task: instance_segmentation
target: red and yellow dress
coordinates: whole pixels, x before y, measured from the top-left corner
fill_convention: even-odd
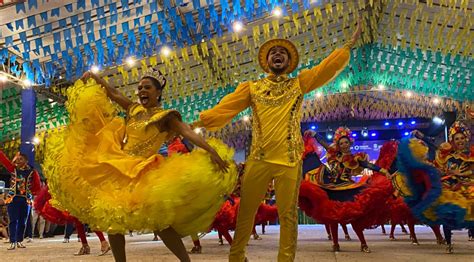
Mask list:
[[[161,127],[169,116],[181,117],[177,111],[158,108],[147,109],[138,104],[133,104],[128,108],[126,120],[116,115],[117,111],[106,95],[104,90],[91,79],[85,84],[80,80],[69,90],[67,107],[70,115],[70,123],[66,128],[47,138],[46,151],[43,170],[48,180],[53,205],[69,213],[93,228],[112,233],[121,233],[131,230],[161,230],[172,226],[181,236],[189,235],[207,230],[224,200],[224,196],[231,194],[237,180],[236,166],[232,164],[229,173],[218,173],[207,152],[200,149],[184,155],[176,154],[166,159],[157,153],[161,145],[175,135],[162,130]],[[214,140],[209,142],[224,160],[233,163],[233,150]]]
[[[389,181],[384,176],[378,175],[368,176],[364,175],[358,182],[353,178],[360,175],[365,168],[380,172],[380,168],[367,161],[368,157],[366,153],[348,154],[342,154],[338,152],[333,148],[328,149],[328,165],[321,164],[316,153],[306,153],[303,164],[304,180],[300,185],[299,205],[303,212],[317,221],[325,224],[338,223],[345,224],[357,222],[360,228],[369,228],[377,225],[387,217],[386,212],[381,212],[381,206],[384,206],[388,198],[392,193],[388,190],[391,186]]]

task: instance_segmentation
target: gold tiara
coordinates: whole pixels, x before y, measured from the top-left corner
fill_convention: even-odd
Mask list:
[[[164,88],[167,82],[167,81],[164,75],[158,70],[156,70],[152,68],[151,68],[147,70],[142,77],[142,78],[146,77],[150,77],[156,79],[159,83],[161,88]]]

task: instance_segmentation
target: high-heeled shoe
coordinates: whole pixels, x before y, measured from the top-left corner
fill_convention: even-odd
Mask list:
[[[446,240],[442,238],[438,238],[440,239],[437,239],[437,244],[440,245],[445,245],[446,244]]]
[[[223,239],[219,239],[218,244],[220,245],[224,245]]]
[[[64,243],[69,243],[69,238],[63,238],[65,239],[61,242]]]
[[[346,234],[345,237],[346,242],[347,241],[351,241],[351,238],[349,234]]]
[[[90,247],[87,245],[83,245],[79,251],[80,252],[73,254],[76,256],[86,255],[90,254]]]
[[[327,238],[328,240],[332,240],[332,236],[329,234],[328,233]]]
[[[371,253],[371,250],[369,248],[367,244],[362,244],[361,247],[361,252],[367,253]]]
[[[333,252],[339,252],[340,251],[340,247],[339,244],[333,244],[332,248]]]
[[[201,254],[202,252],[202,247],[200,246],[194,246],[189,252],[189,253],[194,254]]]
[[[413,238],[412,241],[412,245],[416,245],[416,246],[420,245],[417,239],[415,238]]]
[[[99,256],[103,256],[108,253],[111,249],[111,248],[108,242],[106,241],[102,241],[101,244],[101,254],[99,254]]]
[[[448,244],[446,248],[446,254],[450,254],[454,253],[453,244]]]
[[[262,240],[262,238],[257,234],[253,234],[253,239],[256,240]]]
[[[17,248],[26,248],[26,246],[24,246],[22,242],[17,242]]]

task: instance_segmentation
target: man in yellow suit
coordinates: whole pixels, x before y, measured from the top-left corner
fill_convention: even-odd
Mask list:
[[[284,39],[275,39],[268,41],[261,46],[258,56],[260,66],[269,76],[260,80],[241,83],[234,92],[224,97],[217,106],[200,114],[200,120],[193,125],[204,127],[210,131],[214,131],[224,127],[228,123],[240,112],[250,106],[253,112],[252,123],[253,128],[251,153],[247,162],[241,188],[241,200],[234,240],[231,246],[229,260],[239,262],[247,260],[245,256],[245,248],[249,240],[254,223],[255,214],[267,190],[269,181],[274,180],[281,232],[278,261],[293,261],[295,257],[297,237],[297,203],[301,174],[301,159],[304,149],[300,129],[301,111],[304,94],[324,85],[337,76],[349,62],[351,49],[361,34],[360,21],[358,27],[351,40],[341,48],[334,51],[318,65],[308,70],[304,70],[295,78],[289,78],[288,74],[297,69],[299,57],[297,49],[293,43]]]

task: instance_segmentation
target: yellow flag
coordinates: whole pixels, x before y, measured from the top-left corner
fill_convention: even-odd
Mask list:
[[[336,3],[336,7],[337,13],[338,16],[342,16],[343,14],[343,8],[344,10],[343,5],[343,3]]]
[[[222,56],[217,43],[217,39],[215,38],[213,38],[209,41],[211,42],[213,51],[216,57],[217,56],[219,58],[223,57]]]
[[[322,21],[322,16],[321,9],[318,7],[313,10],[313,11],[316,22],[316,23],[320,23],[318,22]]]
[[[138,70],[138,68],[134,67],[134,69],[133,67],[131,71],[132,75],[132,78],[136,80],[136,78],[137,80],[139,75]]]
[[[325,6],[326,14],[328,19],[332,19],[333,13],[332,9],[332,5],[331,3],[327,3]]]
[[[293,17],[293,22],[295,26],[294,30],[293,28],[293,33],[295,36],[298,35],[300,27],[301,27],[298,17],[299,16],[298,14],[294,14]]]
[[[157,57],[155,56],[151,56],[153,57],[150,57],[149,61],[151,66],[153,66],[153,67],[157,65]]]
[[[277,20],[273,20],[272,22],[272,26],[274,33],[274,37],[278,37],[279,29],[280,31],[279,21]]]
[[[197,47],[197,45],[192,45],[191,48],[191,52],[192,50],[193,57],[196,62],[202,62],[202,59],[200,55],[199,54]]]
[[[310,25],[311,21],[311,15],[309,14],[309,10],[305,10],[303,13],[304,21],[306,25]]]
[[[247,35],[243,35],[242,38],[242,43],[248,50],[250,47],[248,41],[248,37]]]
[[[222,45],[222,50],[224,54],[224,58],[225,56],[226,58],[230,56],[230,53],[229,49],[228,44],[229,43],[225,42]]]
[[[209,56],[209,54],[208,47],[206,42],[202,42],[201,44],[202,56],[205,57]]]
[[[253,27],[253,35],[254,45],[257,46],[258,46],[258,45],[260,41],[260,29],[258,25],[257,25]]]
[[[123,81],[124,83],[128,83],[129,81],[129,76],[127,71],[125,70],[124,70],[123,66],[119,66],[117,69],[117,70],[122,76]]]
[[[263,32],[264,38],[265,40],[269,40],[270,38],[270,25],[269,23],[265,23],[264,25],[263,23],[262,29],[263,27]]]
[[[183,61],[187,62],[189,61],[189,57],[187,47],[183,47],[181,50],[181,53]]]
[[[291,29],[291,27],[289,23],[285,23],[283,26],[284,28],[284,32],[285,38],[287,38],[289,33]]]
[[[142,74],[146,74],[145,73],[148,69],[146,61],[146,59],[142,59],[141,62],[141,66]]]

